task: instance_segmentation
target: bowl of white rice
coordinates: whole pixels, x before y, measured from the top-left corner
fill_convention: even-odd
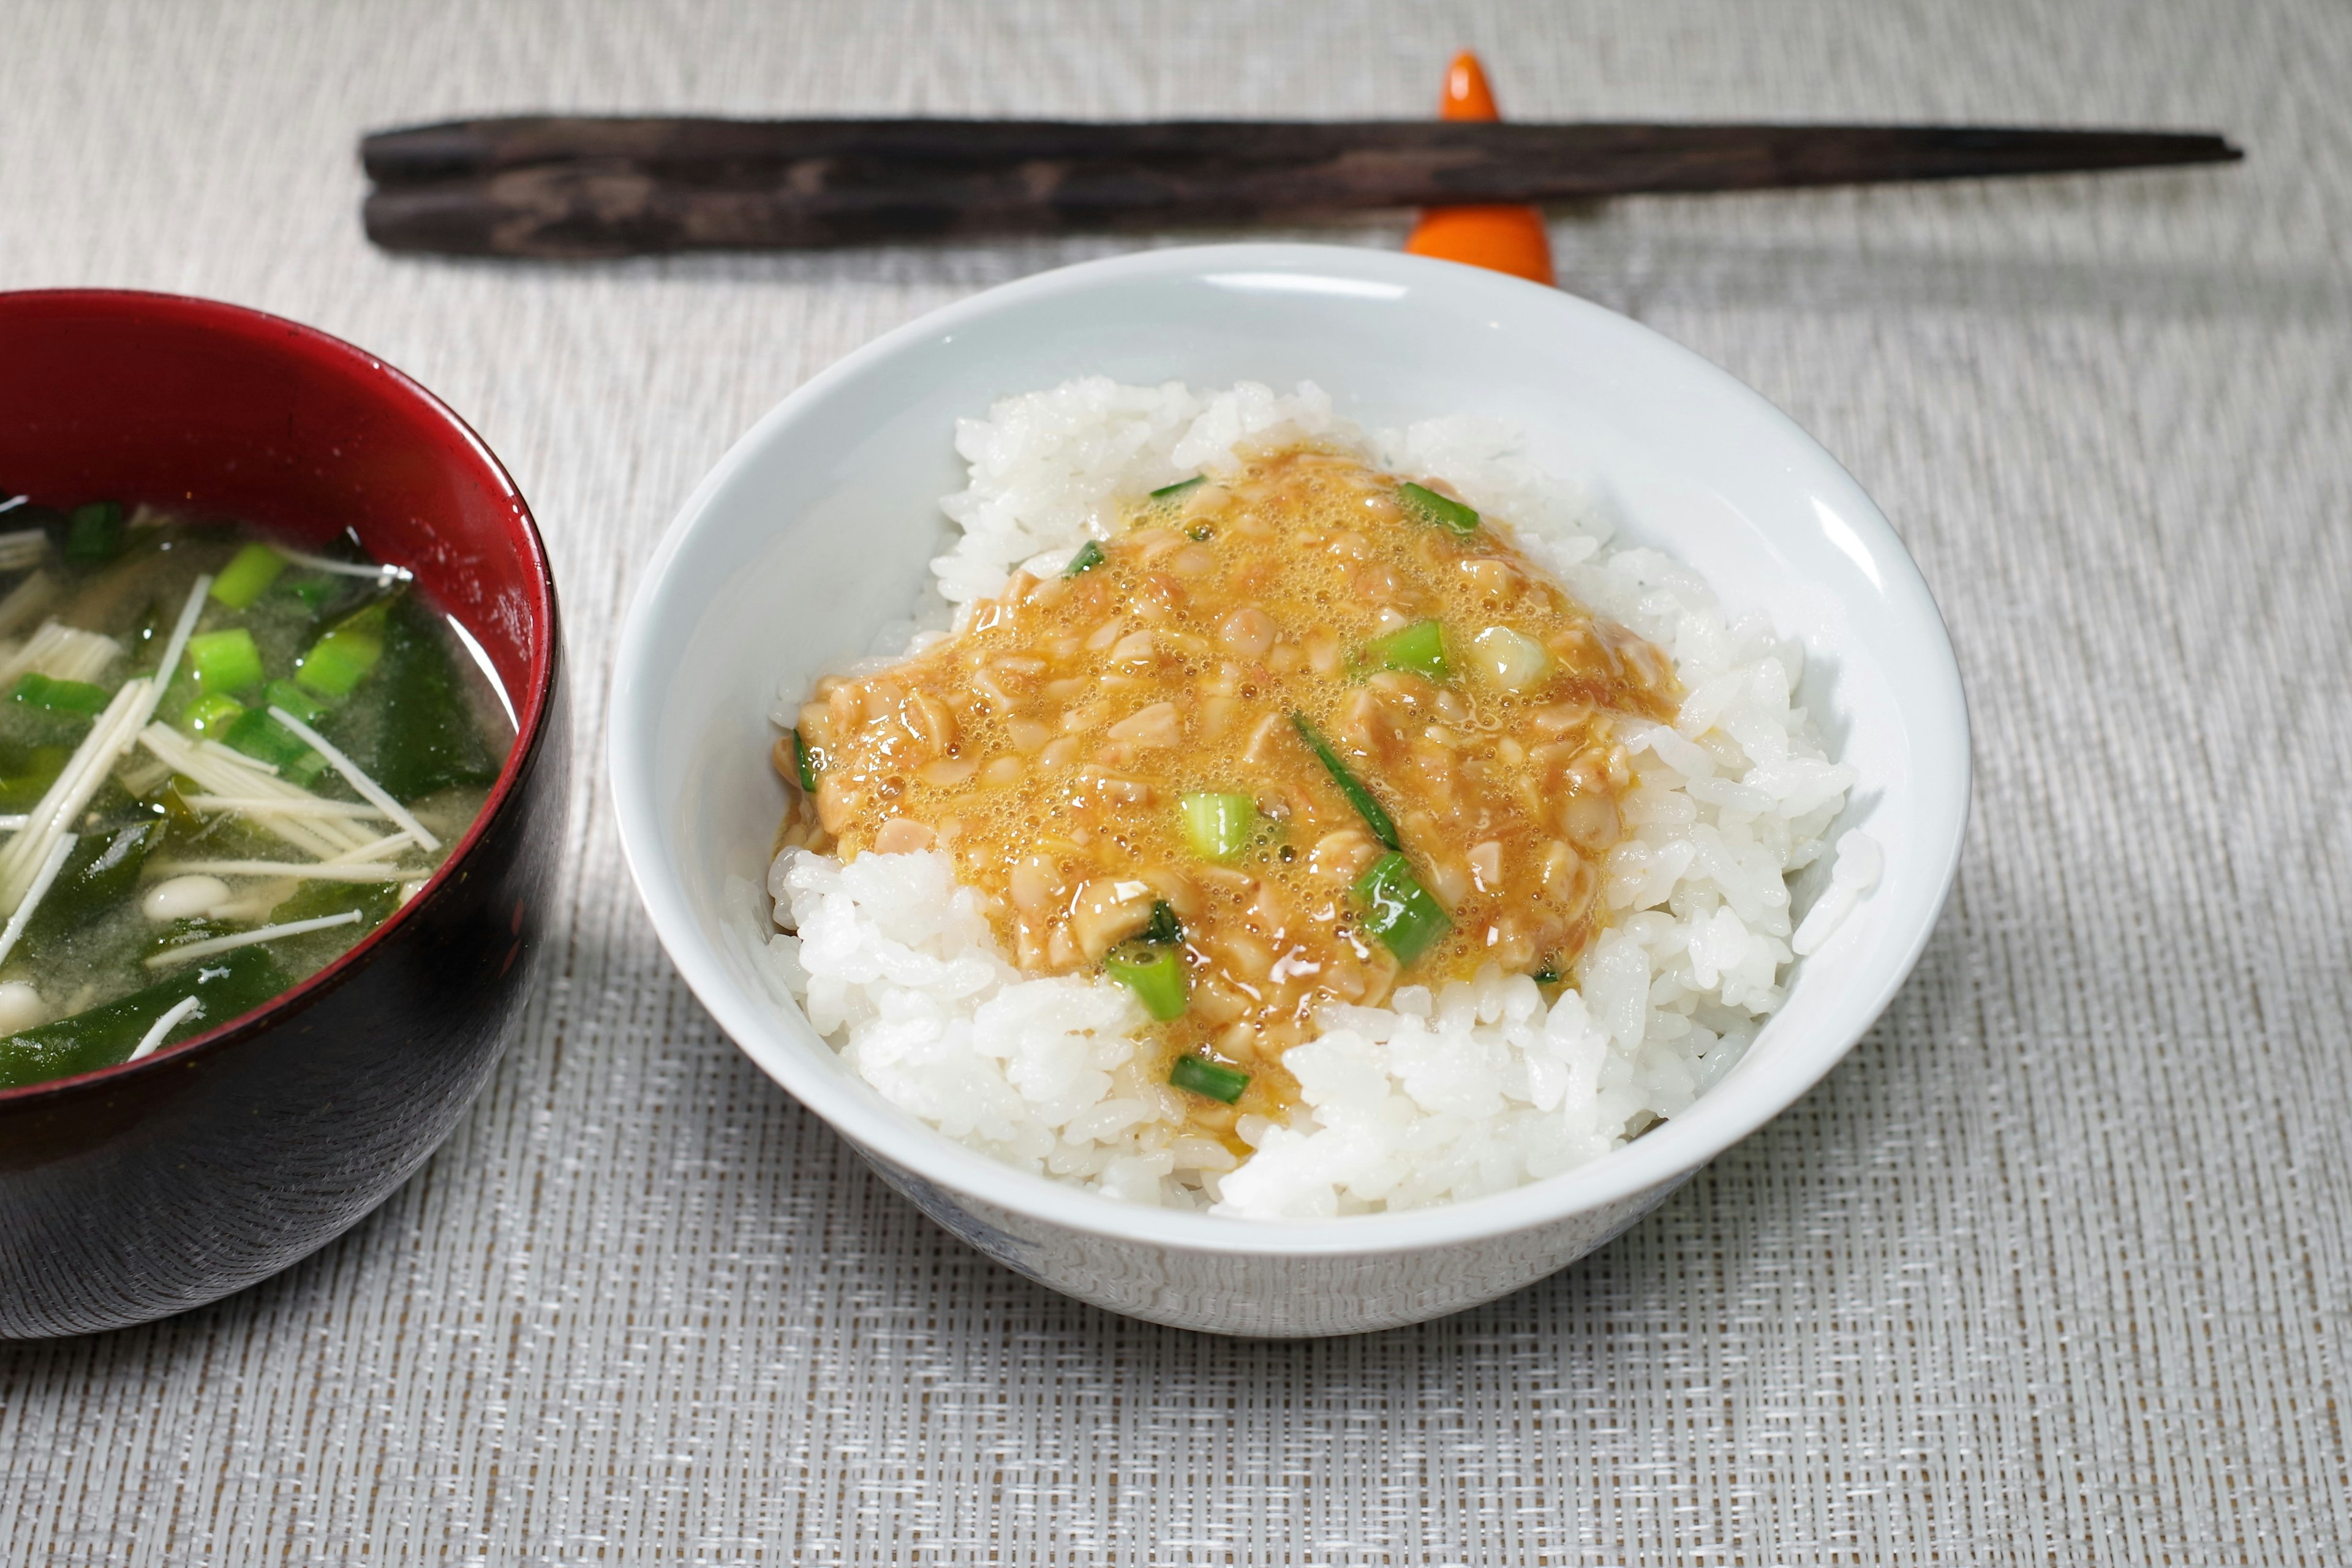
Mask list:
[[[1920,574],[1878,510],[1818,444],[1731,376],[1637,323],[1558,291],[1444,262],[1334,247],[1241,246],[1162,250],[1066,268],[985,292],[887,335],[808,382],[747,433],[688,501],[648,568],[621,639],[609,754],[624,847],[660,938],[696,994],[743,1051],[939,1224],[1008,1267],[1099,1307],[1199,1331],[1277,1337],[1354,1332],[1433,1318],[1525,1286],[1603,1244],[1820,1079],[1877,1018],[1922,952],[1955,874],[1969,798],[1968,724],[1951,648]],[[947,855],[922,846],[844,857],[779,838],[793,794],[770,756],[813,684],[934,644],[1021,572],[1056,573],[1141,494],[1299,444],[1440,486],[1494,521],[1580,604],[1671,656],[1680,700],[1670,719],[1623,723],[1624,833],[1600,865],[1600,930],[1557,982],[1487,966],[1316,1014],[1312,1035],[1281,1056],[1297,1100],[1209,1139],[1190,1129],[1133,997],[1105,977],[1024,972]]]

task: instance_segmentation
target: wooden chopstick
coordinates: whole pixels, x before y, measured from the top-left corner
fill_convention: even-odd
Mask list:
[[[592,258],[708,248],[799,248],[876,242],[1292,218],[1356,209],[1472,203],[1564,201],[1644,192],[1695,192],[2012,175],[2235,161],[2243,154],[2218,134],[1912,126],[1274,121],[1111,122],[517,117],[448,122],[376,132],[362,142],[362,163],[376,185],[363,209],[369,237],[385,249],[526,258]]]

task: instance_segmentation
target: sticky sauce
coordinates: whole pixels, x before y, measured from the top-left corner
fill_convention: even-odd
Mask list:
[[[1496,519],[1457,531],[1415,506],[1403,480],[1333,452],[1292,448],[1257,458],[1240,475],[1136,504],[1093,564],[1073,575],[1017,576],[958,632],[886,671],[821,682],[798,723],[818,788],[796,800],[782,840],[844,856],[936,847],[952,855],[960,881],[981,890],[1004,951],[1033,975],[1093,971],[1114,945],[1138,937],[1163,902],[1181,922],[1187,1010],[1151,1031],[1169,1058],[1188,1052],[1252,1075],[1234,1105],[1191,1095],[1197,1127],[1227,1134],[1239,1114],[1284,1115],[1297,1087],[1278,1065],[1328,1001],[1382,1005],[1398,985],[1466,977],[1484,965],[1564,979],[1601,926],[1600,861],[1625,834],[1619,804],[1633,780],[1615,729],[1622,717],[1670,720],[1681,697],[1665,652],[1584,608],[1520,552]],[[1357,883],[1387,849],[1301,733],[1302,718],[1386,811],[1413,871],[1451,924],[1404,965],[1369,923]],[[1179,803],[1203,792],[1248,797],[1246,840],[1221,861],[1203,858]],[[1423,627],[1420,668],[1394,668],[1382,639]],[[779,746],[779,771],[797,774],[789,735]]]

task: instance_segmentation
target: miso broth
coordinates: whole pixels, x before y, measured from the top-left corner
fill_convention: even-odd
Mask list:
[[[98,501],[57,511],[21,501],[0,510],[0,1089],[133,1060],[247,1012],[333,962],[418,892],[480,812],[515,733],[499,693],[441,614],[399,568],[373,563],[352,538],[314,553],[246,524]]]

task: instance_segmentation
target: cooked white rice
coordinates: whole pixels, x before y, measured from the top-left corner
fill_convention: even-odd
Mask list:
[[[1687,694],[1676,725],[1622,724],[1639,780],[1624,808],[1633,835],[1607,858],[1605,894],[1612,921],[1549,1009],[1531,978],[1487,970],[1472,981],[1398,989],[1387,1008],[1328,1006],[1318,1036],[1285,1054],[1305,1103],[1287,1127],[1244,1116],[1238,1131],[1255,1152],[1240,1163],[1216,1141],[1185,1134],[1179,1092],[1150,1078],[1133,1037],[1148,1021],[1128,990],[1101,977],[1023,978],[999,951],[974,891],[956,886],[944,854],[864,855],[853,864],[797,849],[778,857],[769,880],[782,926],[769,950],[814,1025],[884,1098],[950,1135],[1007,1162],[1122,1199],[1248,1218],[1318,1217],[1423,1206],[1488,1194],[1571,1169],[1682,1110],[1734,1063],[1782,996],[1781,974],[1796,951],[1811,951],[1876,880],[1878,850],[1859,834],[1845,835],[1829,893],[1793,931],[1788,876],[1819,858],[1855,773],[1826,757],[1807,713],[1790,703],[1803,653],[1757,613],[1728,619],[1696,573],[1655,550],[1607,548],[1610,526],[1581,492],[1519,458],[1515,432],[1493,421],[1452,416],[1368,436],[1339,417],[1311,383],[1285,396],[1253,383],[1210,394],[1088,378],[1004,400],[956,432],[971,483],[941,504],[962,535],[933,565],[940,593],[955,607],[995,594],[1024,562],[1056,569],[1087,538],[1108,535],[1123,501],[1199,471],[1237,468],[1237,448],[1310,438],[1349,445],[1385,469],[1446,479],[1591,605],[1671,650]]]

